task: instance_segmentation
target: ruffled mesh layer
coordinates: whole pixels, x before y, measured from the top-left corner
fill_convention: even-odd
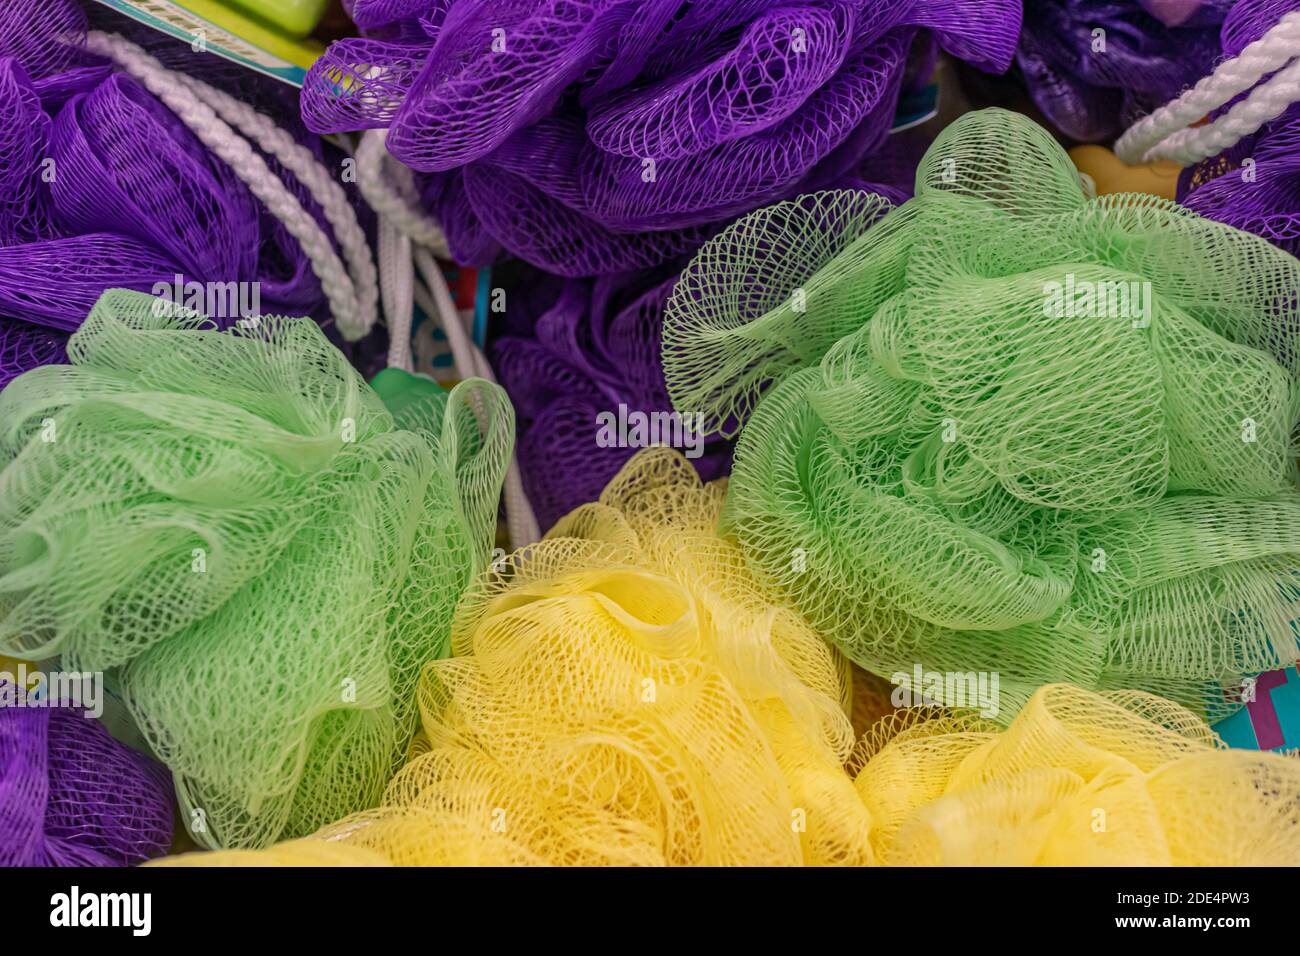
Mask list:
[[[1293,866],[1300,862],[1300,761],[1274,754],[1225,749],[1197,717],[1167,700],[1134,691],[1094,693],[1062,684],[1041,688],[1004,732],[973,719],[910,710],[883,722],[859,744],[865,764],[854,785],[873,821],[872,847],[879,861],[889,865],[1026,866]]]
[[[702,485],[679,454],[658,448],[638,454],[595,502],[573,511],[541,544],[517,553],[468,592],[457,614],[453,643],[459,656],[427,665],[418,692],[423,731],[379,807],[263,853],[173,857],[173,865],[411,865],[778,864],[1294,865],[1300,862],[1300,763],[1277,754],[1226,750],[1199,719],[1174,703],[1140,692],[1094,692],[1056,684],[1039,689],[1007,729],[933,708],[890,711],[852,749],[849,716],[876,717],[888,709],[877,684],[847,673],[842,660],[796,617],[755,586],[736,547],[713,531],[725,484]]]
[[[853,782],[853,814],[866,823],[866,842],[854,845],[858,855],[885,866],[1291,866],[1300,864],[1300,811],[1294,795],[1300,790],[1300,762],[1275,754],[1224,749],[1196,717],[1171,702],[1139,692],[1088,692],[1065,684],[1041,688],[1006,730],[938,710],[903,710],[883,719],[859,741],[853,758],[866,763]],[[403,816],[357,817],[312,837],[254,853],[191,854],[160,861],[167,865],[204,866],[382,865],[388,858],[376,852],[378,846],[396,863],[437,862],[528,865],[545,862],[492,839],[481,827],[455,830],[455,838],[469,845],[459,855],[438,852],[447,830],[433,815],[408,810]],[[484,777],[485,792],[474,813],[484,813],[492,782]]]
[[[0,388],[22,373],[39,365],[59,363],[66,361],[66,336],[60,332],[24,322],[0,318]]]
[[[966,115],[945,130],[920,165],[915,199],[883,215],[887,202],[855,193],[824,193],[769,207],[739,221],[702,250],[678,282],[665,316],[663,363],[676,409],[704,414],[707,428],[747,421],[737,447],[726,520],[762,581],[861,666],[885,677],[914,671],[998,672],[1005,721],[1039,685],[1064,681],[1091,688],[1138,688],[1166,695],[1211,718],[1231,711],[1243,676],[1291,663],[1297,655],[1286,585],[1300,555],[1300,501],[1295,482],[1300,264],[1257,237],[1205,220],[1170,202],[1132,194],[1088,199],[1062,149],[1022,116],[992,110]]]
[[[388,127],[388,147],[416,171],[443,176],[459,170],[456,205],[436,204],[436,214],[457,224],[447,232],[453,253],[463,264],[483,264],[496,250],[470,238],[485,232],[502,248],[550,272],[567,276],[601,275],[661,265],[700,246],[710,225],[851,171],[876,179],[863,158],[877,151],[892,121],[912,42],[919,29],[930,30],[946,49],[984,69],[1003,71],[1010,61],[1019,25],[1019,3],[958,0],[818,0],[783,6],[748,1],[635,3],[628,0],[457,0],[446,5],[387,4],[357,7],[358,23],[385,27],[382,35],[338,41],[312,69],[302,95],[303,120],[317,133]],[[917,51],[918,60],[930,63],[929,39]]]
[[[485,562],[514,420],[503,392],[478,380],[463,384],[446,399],[440,392],[392,415],[311,320],[267,317],[235,332],[218,332],[199,315],[159,315],[151,297],[116,290],[106,294],[67,344],[71,365],[39,367],[8,384],[0,399],[0,649],[34,661],[59,655],[65,668],[94,671],[116,668],[125,701],[149,744],[174,774],[188,825],[205,846],[258,846],[306,832],[374,803],[406,748],[414,723],[414,682],[420,665],[445,653],[451,610],[464,585]]]
[[[73,707],[37,706],[7,681],[0,688],[5,704],[0,707],[0,866],[105,866],[134,864],[165,853],[172,840],[172,788],[164,767],[115,741],[99,722]]]

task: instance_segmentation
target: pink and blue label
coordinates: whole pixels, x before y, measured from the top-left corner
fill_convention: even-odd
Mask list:
[[[1240,711],[1214,725],[1214,729],[1229,746],[1249,749],[1270,750],[1300,750],[1300,662],[1290,667],[1261,674],[1256,679],[1251,697]]]

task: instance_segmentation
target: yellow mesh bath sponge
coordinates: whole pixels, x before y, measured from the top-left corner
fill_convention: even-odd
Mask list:
[[[854,784],[873,820],[872,847],[881,863],[900,865],[1120,865],[1125,866],[1300,865],[1300,761],[1277,754],[1225,749],[1205,724],[1181,706],[1144,692],[1093,692],[1066,685],[1041,687],[1005,731],[974,718],[912,711],[882,721],[861,741],[859,759],[866,761]]]
[[[775,733],[768,758],[781,766],[792,790],[807,799],[802,847],[804,860],[897,865],[1034,865],[1195,866],[1300,864],[1300,760],[1274,753],[1225,749],[1205,724],[1181,706],[1144,692],[1096,692],[1065,685],[1041,687],[1007,728],[937,708],[900,709],[880,720],[861,740],[847,764],[857,777],[829,772],[820,743]],[[636,738],[614,726],[602,733],[575,725],[569,739],[545,738],[541,759],[510,766],[501,728],[435,743],[420,737],[412,761],[394,782],[387,807],[350,817],[314,836],[262,851],[187,855],[165,862],[183,865],[244,865],[517,864],[667,861],[669,846],[689,844],[704,861],[789,862],[791,848],[750,838],[744,827],[758,821],[773,835],[778,811],[754,813],[764,789],[741,803],[735,822],[718,817],[718,795],[749,766],[727,747],[712,749],[717,789],[693,776],[660,777],[647,770],[643,787],[627,786],[640,753],[681,754],[673,734],[685,721]],[[575,670],[573,684],[556,689],[554,711],[575,700],[571,687],[584,678]],[[689,840],[672,840],[668,821],[690,821]],[[525,730],[513,740],[521,755],[528,742],[542,742],[535,730]],[[519,690],[506,718],[517,722],[520,701],[542,695]],[[475,669],[481,664],[468,658],[430,666]],[[444,720],[443,728],[454,734],[469,722]],[[531,776],[549,769],[555,774],[548,784]],[[650,792],[656,782],[675,789]],[[652,810],[665,812],[656,825]]]

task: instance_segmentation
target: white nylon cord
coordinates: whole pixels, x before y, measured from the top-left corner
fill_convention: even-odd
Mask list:
[[[415,283],[411,265],[412,245],[410,239],[384,218],[380,216],[378,226],[378,250],[384,313],[388,321],[389,340],[388,365],[409,372],[414,372],[411,338]]]
[[[437,222],[418,207],[418,194],[411,169],[391,159],[386,147],[386,130],[368,130],[363,133],[356,152],[358,187],[363,197],[378,215],[388,220],[415,243],[427,247],[439,258],[449,258],[450,254],[445,236]]]
[[[1300,101],[1300,63],[1292,63],[1300,53],[1300,11],[1285,14],[1278,23],[1257,40],[1246,46],[1238,56],[1226,61],[1184,94],[1135,123],[1115,144],[1115,155],[1129,165],[1165,158],[1188,166],[1225,150],[1286,110],[1291,104]],[[1190,125],[1249,89],[1251,94],[1209,125],[1194,128]],[[1263,77],[1276,73],[1264,84],[1256,86]]]
[[[389,365],[410,369],[411,309],[406,305],[405,290],[410,288],[412,297],[429,316],[437,318],[448,339],[458,378],[477,376],[497,382],[488,361],[469,336],[434,256],[446,258],[450,255],[445,236],[437,222],[420,208],[412,170],[391,158],[386,146],[386,129],[365,130],[356,151],[358,188],[380,218],[380,272],[390,337]],[[521,548],[540,539],[541,531],[524,489],[516,451],[512,451],[504,488],[507,524],[512,546]],[[414,264],[418,265],[425,284],[414,282]],[[402,246],[393,239],[395,232],[407,241]]]
[[[1234,105],[1223,115],[1205,126],[1184,129],[1170,135],[1153,150],[1157,158],[1167,158],[1184,165],[1192,165],[1227,149],[1283,113],[1294,103],[1300,100],[1300,58],[1279,72],[1268,82],[1255,89],[1248,98]]]
[[[266,118],[199,81],[181,79],[144,50],[121,36],[91,30],[87,35],[86,48],[114,61],[164,103],[215,155],[225,162],[300,244],[322,286],[342,336],[353,341],[370,332],[378,317],[378,290],[374,268],[359,227],[341,189],[312,155]],[[312,192],[338,233],[339,243],[355,272],[351,272],[334,250],[330,238],[250,144],[220,114],[225,114],[241,124]]]
[[[256,142],[263,152],[273,156],[305,186],[319,205],[332,230],[346,261],[364,311],[362,319],[368,332],[377,319],[377,274],[366,237],[354,210],[336,176],[332,175],[310,151],[269,118],[221,90],[190,76],[176,74],[205,102],[242,134]]]
[[[417,247],[414,252],[415,263],[433,295],[434,309],[429,314],[439,314],[451,348],[454,362],[460,375],[475,375],[496,383],[490,364],[482,352],[466,332],[440,268],[426,249]],[[541,539],[541,531],[534,512],[524,489],[517,454],[513,450],[507,471],[504,490],[507,526],[512,546],[518,549]]]

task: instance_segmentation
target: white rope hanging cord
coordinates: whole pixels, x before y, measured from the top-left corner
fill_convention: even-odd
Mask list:
[[[468,334],[435,257],[450,257],[446,238],[438,223],[418,206],[418,194],[411,171],[388,154],[385,129],[365,131],[356,152],[358,189],[378,215],[380,280],[390,337],[389,366],[413,371],[411,347],[412,304],[418,304],[429,316],[437,318],[447,337],[457,375],[462,379],[477,376],[496,383],[490,363]],[[504,486],[506,523],[512,546],[518,549],[541,539],[541,530],[523,486],[517,453],[512,451]],[[424,283],[415,281],[416,265]]]
[[[368,334],[378,319],[379,290],[376,269],[363,232],[341,186],[305,147],[267,118],[219,90],[196,79],[173,72],[141,48],[120,36],[91,30],[87,35],[87,48],[114,61],[168,107],[214,154],[224,161],[300,244],[321,284],[342,336],[352,342]],[[328,235],[232,124],[280,162],[313,194],[335,233],[347,265],[339,258]]]
[[[418,193],[411,170],[391,158],[386,147],[386,130],[369,130],[364,132],[355,154],[358,188],[365,200],[377,213],[381,293],[389,327],[389,366],[412,372],[413,362],[410,346],[414,277],[411,257],[414,246],[424,247],[440,258],[450,258],[450,253],[444,234],[435,220],[417,206]],[[442,321],[445,327],[451,316],[442,315]]]
[[[1220,64],[1216,70],[1178,98],[1135,123],[1115,144],[1115,155],[1129,165],[1165,158],[1188,166],[1222,152],[1278,116],[1300,98],[1300,11],[1287,13],[1259,39],[1246,46],[1238,56]],[[1211,123],[1200,127],[1190,126],[1248,89],[1253,92]],[[1271,74],[1270,80],[1257,86],[1262,78]]]
[[[466,332],[441,270],[427,249],[416,246],[413,258],[433,297],[433,303],[419,293],[424,289],[417,286],[417,300],[430,315],[439,315],[448,338],[457,372],[462,378],[478,376],[496,384],[496,379],[487,358]],[[541,530],[523,486],[517,451],[512,450],[504,485],[506,523],[512,546],[518,549],[541,539]]]
[[[411,170],[403,164],[392,159],[386,147],[386,129],[372,129],[364,132],[356,152],[358,188],[369,205],[415,243],[427,247],[439,258],[448,258],[450,254],[446,238],[438,223],[419,208],[417,191]]]

